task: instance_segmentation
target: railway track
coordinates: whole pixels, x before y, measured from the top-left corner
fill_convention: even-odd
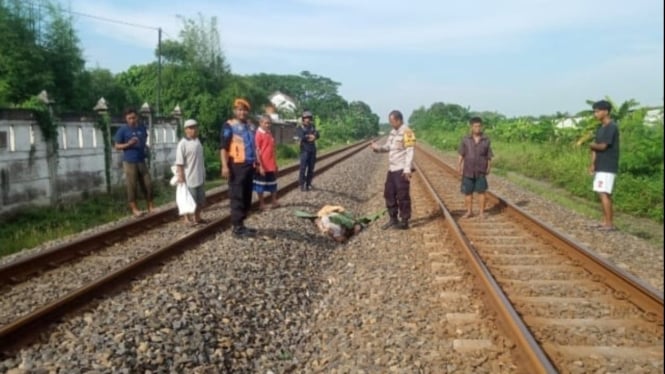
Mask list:
[[[459,245],[483,290],[486,303],[498,314],[500,326],[517,345],[517,359],[529,373],[565,372],[570,373],[601,372],[662,372],[664,363],[663,350],[663,294],[619,268],[597,256],[581,245],[531,216],[492,193],[487,193],[487,218],[461,219],[464,211],[459,179],[456,170],[447,165],[431,151],[419,146],[415,159],[416,167],[421,177],[443,212],[448,228]]]
[[[142,272],[164,261],[169,257],[195,245],[208,236],[228,226],[230,217],[226,208],[227,190],[223,188],[207,193],[209,207],[203,213],[210,223],[184,229],[178,220],[177,208],[173,207],[145,217],[118,225],[106,230],[0,266],[0,304],[2,308],[0,315],[0,351],[5,353],[34,339],[41,330],[62,316],[106,292],[117,288],[127,283]],[[366,147],[367,142],[361,142],[319,156],[317,163],[317,174],[334,167],[338,162],[351,157]],[[279,172],[281,195],[298,187],[298,165],[292,165]],[[136,245],[142,236],[150,237],[146,244]]]

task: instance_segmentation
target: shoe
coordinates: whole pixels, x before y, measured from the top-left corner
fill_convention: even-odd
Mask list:
[[[314,189],[314,185],[313,187],[310,183],[310,185],[308,185],[307,184],[306,189],[309,191]]]
[[[244,226],[237,226],[233,228],[232,233],[237,237],[249,237],[254,236],[256,231],[252,231],[246,227]]]
[[[399,222],[398,222],[395,227],[398,229],[405,230],[409,228],[409,225],[408,220],[403,220]]]
[[[300,186],[300,191],[304,192],[308,190],[307,189],[304,185],[302,186]]]
[[[387,223],[381,226],[381,229],[384,230],[388,229],[394,226],[398,225],[399,221],[395,218],[391,218]]]

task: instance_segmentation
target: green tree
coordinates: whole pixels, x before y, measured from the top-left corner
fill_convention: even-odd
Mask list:
[[[79,45],[79,41],[74,31],[71,16],[67,16],[59,6],[50,5],[48,13],[49,22],[44,33],[43,45],[45,54],[45,62],[51,72],[51,78],[46,87],[49,93],[55,98],[57,106],[63,110],[87,110],[96,101],[88,102],[81,102],[84,93],[90,87],[85,87],[83,77],[85,69],[85,62],[82,56],[82,51]]]
[[[0,104],[7,105],[16,105],[25,101],[46,87],[51,78],[50,71],[44,68],[46,64],[45,54],[39,43],[34,10],[23,2],[18,0],[0,1],[0,38],[3,44],[0,56]]]
[[[338,117],[342,117],[348,108],[348,104],[344,98],[339,95],[338,91],[340,83],[336,82],[329,78],[310,73],[309,71],[304,71],[297,75],[258,74],[248,76],[249,81],[268,95],[276,91],[279,91],[293,98],[296,102],[298,112],[306,109],[312,111],[314,115],[325,121],[331,119]]]
[[[89,111],[91,106],[89,103],[95,103],[100,97],[104,97],[111,113],[120,114],[126,107],[140,105],[141,101],[138,95],[132,87],[123,85],[121,81],[107,69],[95,68],[90,70],[86,70],[81,77],[81,83],[80,87],[89,87],[86,91],[79,94],[81,105],[83,111]]]

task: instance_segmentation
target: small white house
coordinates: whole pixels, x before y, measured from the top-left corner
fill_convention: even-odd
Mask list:
[[[657,109],[652,109],[648,110],[644,118],[644,121],[645,125],[650,126],[654,126],[658,124],[662,124],[663,122],[663,108],[655,108]]]
[[[646,113],[643,121],[645,126],[653,126],[663,123],[663,108],[657,108],[653,109],[649,109]],[[572,117],[568,118],[560,119],[555,122],[555,126],[558,128],[569,128],[576,127],[585,117]]]
[[[572,118],[567,118],[561,119],[556,121],[555,126],[557,128],[572,128],[577,127],[577,125],[585,118],[581,117],[574,117]]]
[[[297,106],[295,100],[287,95],[279,91],[276,91],[268,97],[270,101],[278,111],[285,111],[295,113]]]

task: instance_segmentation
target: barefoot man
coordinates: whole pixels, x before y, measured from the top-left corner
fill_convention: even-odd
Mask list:
[[[474,192],[478,194],[479,202],[479,215],[482,220],[486,216],[484,215],[485,203],[485,192],[488,188],[486,177],[490,172],[493,154],[489,138],[483,134],[482,119],[478,117],[474,117],[470,119],[471,134],[464,137],[459,145],[458,171],[462,177],[461,191],[465,196],[465,205],[466,211],[462,218],[467,218],[472,217],[473,213],[472,206]]]

